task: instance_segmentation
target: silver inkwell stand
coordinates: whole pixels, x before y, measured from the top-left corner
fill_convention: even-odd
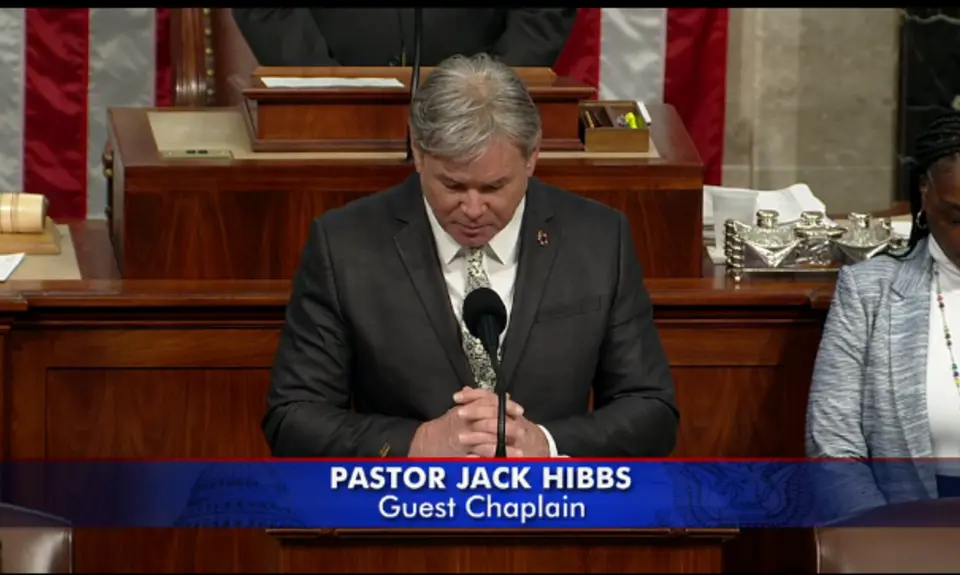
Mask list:
[[[888,250],[896,250],[906,247],[907,238],[894,233],[890,218],[879,218],[860,213],[850,213],[846,221],[833,222],[822,212],[805,211],[796,222],[781,223],[776,210],[758,210],[753,225],[727,219],[724,225],[724,251],[727,275],[735,282],[739,282],[749,275],[760,274],[835,273],[844,265],[868,259]]]

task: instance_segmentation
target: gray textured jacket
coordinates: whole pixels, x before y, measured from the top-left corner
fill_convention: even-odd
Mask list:
[[[937,496],[935,464],[917,460],[932,457],[925,382],[929,321],[932,259],[925,239],[902,261],[884,255],[841,269],[820,345],[807,408],[806,450],[808,457],[851,458],[861,462],[829,466],[831,472],[821,479],[831,483],[821,488],[821,505],[830,507],[832,516],[853,514],[868,508]],[[871,462],[866,459],[891,458],[900,462]]]

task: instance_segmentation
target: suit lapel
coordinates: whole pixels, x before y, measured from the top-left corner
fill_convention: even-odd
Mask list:
[[[398,197],[395,212],[401,226],[395,236],[395,242],[401,259],[415,288],[436,335],[460,381],[456,387],[472,386],[473,378],[460,342],[460,334],[457,322],[452,310],[437,256],[419,185],[414,174],[405,184]]]
[[[512,386],[512,377],[526,346],[561,240],[560,231],[553,219],[553,214],[547,193],[538,181],[531,178],[527,194],[527,206],[520,232],[519,259],[512,312],[507,333],[504,342],[501,370],[508,387]]]
[[[926,361],[928,346],[930,301],[931,261],[925,244],[917,245],[912,255],[900,269],[891,286],[890,332],[889,337],[890,379],[896,403],[896,411],[910,456],[917,464],[918,472],[931,496],[936,496],[936,482],[933,469],[930,465],[921,463],[920,459],[932,457],[932,449],[927,408],[926,385]]]

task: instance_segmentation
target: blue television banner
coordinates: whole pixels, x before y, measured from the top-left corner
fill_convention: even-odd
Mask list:
[[[77,526],[157,527],[398,528],[658,528],[807,527],[831,523],[855,511],[883,504],[876,478],[916,477],[918,462],[776,461],[737,462],[524,460],[309,460],[275,460],[250,462],[202,461],[159,462],[143,461],[7,462],[3,464],[3,500],[65,518]]]

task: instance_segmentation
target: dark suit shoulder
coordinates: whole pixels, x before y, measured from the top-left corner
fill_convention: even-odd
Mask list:
[[[563,261],[578,262],[579,271],[567,272],[572,276],[592,275],[596,277],[616,277],[624,231],[625,218],[619,210],[604,204],[552,186],[544,186],[538,195],[549,205],[552,220],[549,226],[559,235],[562,245]],[[542,213],[541,208],[534,211]]]

